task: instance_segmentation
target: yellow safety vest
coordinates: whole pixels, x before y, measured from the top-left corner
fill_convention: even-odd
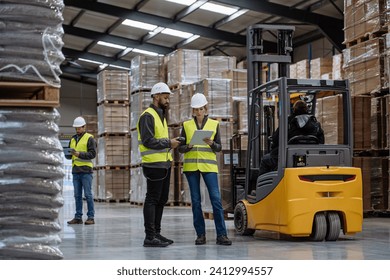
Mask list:
[[[77,144],[75,138],[72,138],[70,144],[70,148],[72,148],[79,152],[88,152],[88,141],[90,137],[94,136],[88,133],[84,133],[84,134],[78,142]],[[72,156],[72,166],[87,166],[93,168],[93,164],[92,160],[85,159],[81,159],[75,156]]]
[[[198,170],[202,172],[213,172],[218,173],[218,168],[216,154],[209,145],[205,144],[206,145],[194,145],[192,149],[184,154],[184,158],[183,171],[196,171]],[[188,145],[194,133],[197,129],[196,124],[194,118],[183,123],[183,128],[186,134],[186,144]],[[210,119],[208,119],[202,130],[209,130],[214,131],[210,138],[213,140],[215,136],[218,124],[218,121]]]
[[[141,153],[142,163],[146,163],[163,162],[172,161],[173,159],[171,153],[169,152],[169,148],[159,149],[159,150],[147,148],[147,147],[143,145],[139,129],[139,121],[137,124],[138,138],[140,153]],[[154,129],[155,135],[153,136],[157,139],[169,139],[168,128],[167,123],[164,117],[164,123],[162,122],[160,117],[154,108],[148,107],[141,115],[141,116],[146,112],[152,115],[154,119]]]

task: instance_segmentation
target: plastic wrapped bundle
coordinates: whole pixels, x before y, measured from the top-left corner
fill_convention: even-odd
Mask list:
[[[62,147],[58,137],[58,129],[59,114],[56,109],[16,108],[0,108],[0,259],[62,259],[63,255],[58,247],[61,241],[59,233],[61,229],[58,219],[60,209],[63,205],[62,188],[61,184],[64,176],[62,153]]]
[[[15,81],[42,81],[52,86],[59,87],[61,71],[60,65],[65,59],[62,53],[63,42],[62,39],[64,32],[62,27],[63,19],[62,12],[64,8],[63,1],[55,0],[0,0],[0,30],[1,34],[0,41],[0,80]]]

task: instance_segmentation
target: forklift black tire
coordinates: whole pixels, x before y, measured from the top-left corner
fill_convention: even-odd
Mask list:
[[[256,232],[255,231],[254,229],[249,229],[247,228],[248,224],[248,220],[246,208],[243,202],[238,202],[234,210],[234,223],[236,232],[241,235],[246,236],[252,235]]]
[[[312,231],[310,238],[313,241],[322,241],[325,239],[327,232],[327,222],[326,217],[324,212],[320,212],[315,214],[313,222]]]
[[[327,220],[327,231],[325,239],[328,241],[336,241],[338,238],[340,234],[341,228],[341,223],[339,214],[336,212],[328,212],[326,216]]]

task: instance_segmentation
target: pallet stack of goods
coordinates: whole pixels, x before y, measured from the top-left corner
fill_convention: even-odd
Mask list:
[[[389,147],[387,138],[389,137],[388,114],[389,79],[387,70],[386,57],[388,46],[386,42],[388,27],[388,13],[390,1],[384,0],[345,0],[344,4],[345,20],[345,43],[346,47],[343,51],[343,68],[345,72],[345,78],[349,79],[351,92],[353,100],[353,104],[362,114],[354,114],[354,118],[359,116],[361,123],[354,121],[354,137],[361,136],[359,143],[355,138],[353,165],[362,168],[363,180],[363,211],[367,214],[389,211]]]
[[[62,52],[63,20],[62,13],[64,6],[62,1],[21,1],[7,1],[0,5],[1,36],[0,63],[0,208],[1,231],[0,259],[62,259],[63,255],[59,248],[61,226],[59,220],[59,212],[63,204],[62,185],[64,176],[62,146],[59,140],[59,113],[56,109],[59,105],[60,65],[64,58]]]
[[[129,113],[129,75],[127,71],[113,70],[105,70],[99,73],[97,81],[98,122],[97,155],[97,161],[96,165],[97,173],[97,183],[95,191],[95,198],[99,201],[115,201],[124,202],[129,201],[130,191],[130,158]]]

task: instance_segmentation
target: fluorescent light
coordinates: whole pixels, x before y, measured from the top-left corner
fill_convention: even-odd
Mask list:
[[[118,49],[122,49],[123,50],[127,48],[126,46],[115,44],[107,42],[102,41],[98,41],[97,44],[100,45],[101,45],[109,47]]]
[[[130,67],[124,67],[116,65],[111,64],[108,66],[115,68],[127,70],[130,70]]]
[[[101,62],[95,61],[87,59],[82,58],[78,58],[78,60],[85,62],[96,64],[100,65],[103,63]]]
[[[206,3],[199,8],[205,10],[206,10],[217,13],[228,15],[230,15],[238,11],[238,9],[224,6],[216,4],[208,3]]]
[[[187,39],[194,35],[194,34],[186,32],[184,32],[168,28],[167,28],[165,29],[161,32],[161,33],[174,36],[183,38]]]
[[[158,27],[156,25],[148,24],[143,22],[135,21],[127,19],[123,21],[122,24],[125,25],[138,28],[147,30],[151,31]]]
[[[193,36],[189,38],[186,40],[186,44],[188,44],[197,39],[201,36],[198,35],[193,35]]]
[[[171,2],[184,5],[189,6],[196,2],[198,0],[166,0],[164,1]]]
[[[158,56],[158,53],[147,51],[139,49],[134,48],[132,51],[133,52],[144,54],[154,56]]]

